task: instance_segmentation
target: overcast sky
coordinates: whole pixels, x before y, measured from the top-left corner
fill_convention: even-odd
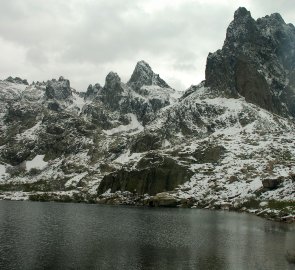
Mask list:
[[[137,61],[144,60],[170,85],[176,89],[183,90],[203,80],[207,54],[221,48],[224,40],[227,26],[231,22],[235,10],[240,6],[245,6],[255,19],[278,11],[287,23],[295,23],[295,5],[294,0],[165,0],[11,0],[0,0],[0,79],[4,79],[10,75],[25,78],[31,82],[36,79],[40,81],[58,77],[62,75],[71,80],[71,86],[80,91],[85,91],[89,84],[99,83],[103,85],[106,76],[109,71],[116,71],[125,83],[128,80]]]

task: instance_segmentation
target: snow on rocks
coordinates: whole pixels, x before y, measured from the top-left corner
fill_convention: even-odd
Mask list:
[[[295,166],[294,125],[291,121],[247,102],[244,97],[229,98],[214,92],[203,84],[193,86],[180,98],[179,93],[168,86],[142,62],[130,82],[125,84],[115,78],[113,89],[101,88],[93,98],[84,98],[83,93],[78,93],[62,78],[59,82],[61,88],[65,83],[67,93],[59,99],[53,94],[45,99],[46,83],[26,86],[0,80],[0,97],[5,96],[1,101],[0,128],[8,137],[12,134],[10,142],[0,146],[1,152],[20,160],[20,164],[11,167],[6,160],[0,160],[0,184],[11,185],[18,192],[0,193],[0,198],[12,199],[27,198],[38,200],[69,200],[122,203],[127,204],[144,204],[153,200],[149,195],[139,196],[132,192],[118,190],[113,193],[107,192],[99,197],[97,190],[104,176],[122,169],[137,170],[141,165],[149,166],[149,160],[143,158],[150,155],[170,158],[193,173],[190,180],[165,194],[165,198],[178,205],[186,207],[202,207],[218,209],[246,209],[260,215],[279,215],[284,214],[277,209],[271,209],[271,200],[287,203],[295,201],[294,184]],[[17,114],[22,112],[23,108],[31,108],[37,104],[39,109],[32,111],[28,130],[25,125],[18,129],[22,121],[14,122],[13,114],[10,122],[6,120],[6,100],[15,100],[20,110],[12,112]],[[266,179],[280,179],[275,187],[269,188],[262,184]],[[28,186],[37,189],[30,193],[22,192],[23,188]],[[56,110],[48,107],[49,103],[58,105]],[[109,90],[117,91],[116,101]],[[15,142],[22,146],[14,151]],[[283,216],[294,215],[291,210]],[[50,144],[52,139],[59,147]],[[47,87],[47,95],[51,93]],[[26,151],[20,151],[27,146]],[[38,117],[34,117],[35,111]],[[26,120],[25,116],[20,120]]]
[[[0,182],[4,180],[8,175],[6,172],[6,166],[1,164],[0,165]]]
[[[15,100],[20,98],[22,93],[28,86],[24,84],[19,84],[13,83],[6,81],[1,81],[0,79],[0,95],[1,101],[4,100]]]
[[[134,153],[130,154],[130,150],[128,150],[128,151],[122,154],[117,158],[114,160],[112,161],[116,163],[127,164],[131,161],[138,161],[142,155],[143,154],[138,153]]]
[[[79,113],[81,113],[83,108],[86,103],[87,105],[87,103],[84,99],[84,98],[79,95],[79,93],[73,91],[72,94],[72,104],[67,108],[70,109],[77,108]]]
[[[71,186],[73,187],[77,185],[81,179],[83,179],[88,173],[89,172],[86,172],[79,174],[75,176],[70,179],[65,183],[65,187],[67,188]]]
[[[26,168],[28,171],[32,169],[38,169],[42,170],[43,169],[48,165],[48,162],[46,162],[43,160],[45,155],[37,155],[30,161],[26,161]]]
[[[17,133],[16,139],[19,140],[25,139],[27,140],[31,140],[33,141],[37,139],[38,137],[38,133],[40,129],[42,121],[38,121],[32,128],[28,129],[22,133],[18,134]]]
[[[136,115],[135,115],[131,113],[127,114],[128,118],[129,116],[130,122],[128,125],[121,125],[115,128],[108,130],[103,130],[104,133],[108,135],[113,135],[119,133],[123,133],[127,132],[130,135],[136,134],[144,130],[143,126],[140,123],[137,119]]]

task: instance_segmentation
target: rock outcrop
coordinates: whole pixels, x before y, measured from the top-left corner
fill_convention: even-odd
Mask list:
[[[57,80],[53,79],[53,80],[47,82],[46,89],[45,93],[47,98],[49,99],[64,100],[72,96],[72,93],[70,85],[70,81],[61,77]]]
[[[286,24],[280,15],[277,13],[259,19],[255,21],[251,16],[250,12],[244,8],[239,8],[234,15],[234,19],[230,24],[227,30],[225,42],[221,50],[209,54],[206,67],[206,81],[205,86],[210,87],[219,93],[223,93],[225,96],[234,97],[243,96],[247,101],[258,105],[265,109],[278,114],[286,116],[290,115],[295,116],[294,98],[295,90],[294,76],[295,72],[295,27],[291,24]]]
[[[5,81],[13,83],[20,84],[29,85],[26,79],[22,79],[18,77],[12,78],[14,77],[9,76]]]
[[[102,88],[100,84],[97,83],[93,86],[90,84],[88,87],[84,97],[85,100],[92,100],[98,95],[101,93]]]
[[[162,79],[161,79],[159,75],[154,73],[149,64],[144,61],[139,61],[136,65],[136,66],[130,79],[127,84],[137,91],[143,86],[148,86],[153,85],[158,86],[164,88],[170,88],[170,86]]]
[[[117,172],[107,175],[103,178],[98,190],[98,194],[102,194],[110,189],[111,192],[122,191],[127,191],[142,195],[147,194],[154,195],[163,191],[170,191],[189,180],[192,175],[191,171],[185,167],[180,165],[171,158],[151,155],[144,158],[139,161],[137,170],[125,170],[123,169]]]

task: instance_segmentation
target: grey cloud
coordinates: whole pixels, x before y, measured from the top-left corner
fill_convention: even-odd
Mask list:
[[[269,1],[266,1],[268,2],[262,0],[258,1],[251,0],[251,7],[253,7],[253,9],[252,14],[258,17],[260,17],[271,14],[272,13],[280,13],[283,17],[286,23],[295,23],[294,19],[295,17],[295,8],[294,1],[292,0]]]
[[[118,59],[132,56],[141,51],[148,51],[156,55],[164,55],[168,54],[172,57],[181,59],[191,52],[188,58],[193,59],[194,55],[193,49],[197,51],[201,49],[203,41],[213,44],[217,34],[219,35],[220,31],[215,31],[214,26],[219,25],[224,15],[223,11],[212,8],[211,13],[212,18],[207,15],[204,9],[198,7],[196,3],[190,3],[177,10],[173,9],[160,11],[153,15],[146,14],[143,10],[138,10],[136,15],[133,20],[123,19],[119,11],[117,10],[110,12],[105,10],[99,11],[96,6],[92,7],[90,13],[84,12],[90,14],[96,14],[96,16],[88,16],[84,20],[77,28],[75,32],[69,33],[68,39],[70,42],[68,50],[63,55],[62,61],[76,60],[79,61],[95,62]],[[111,14],[110,20],[105,20],[105,13]],[[224,29],[227,26],[223,25]]]
[[[54,0],[16,0],[12,1],[0,0],[1,7],[0,14],[0,38],[8,44],[12,43],[17,47],[24,47],[23,66],[15,67],[17,71],[21,70],[33,80],[50,78],[54,76],[63,75],[69,77],[73,86],[85,90],[88,83],[98,82],[103,83],[109,68],[119,73],[123,79],[128,79],[136,62],[142,59],[148,61],[157,73],[168,74],[167,79],[163,76],[171,86],[184,88],[193,83],[198,83],[195,78],[203,78],[204,74],[206,58],[209,52],[213,52],[222,46],[227,26],[232,19],[234,11],[238,8],[240,0],[230,5],[219,1],[184,1],[176,6],[171,6],[147,13],[140,4],[149,2],[146,0],[137,1],[131,0],[84,0],[70,0],[66,1]],[[294,14],[293,0],[273,1],[265,5],[265,0],[250,0],[246,2],[254,16],[263,16],[276,10],[287,16],[286,23]],[[176,76],[168,76],[170,70],[181,77],[167,80]],[[15,56],[11,55],[12,63]],[[0,56],[2,63],[4,58]]]
[[[27,60],[33,64],[40,66],[41,65],[47,64],[49,62],[48,58],[43,50],[39,49],[41,48],[31,47],[27,52],[26,56]]]

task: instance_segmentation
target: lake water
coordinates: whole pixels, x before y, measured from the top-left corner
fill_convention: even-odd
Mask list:
[[[295,269],[295,265],[288,264],[285,258],[286,251],[295,249],[295,225],[282,224],[268,221],[251,215],[228,212],[190,209],[142,208],[76,204],[0,201],[0,269],[26,269],[30,270],[39,269],[165,269],[224,269],[228,270],[257,269]]]

